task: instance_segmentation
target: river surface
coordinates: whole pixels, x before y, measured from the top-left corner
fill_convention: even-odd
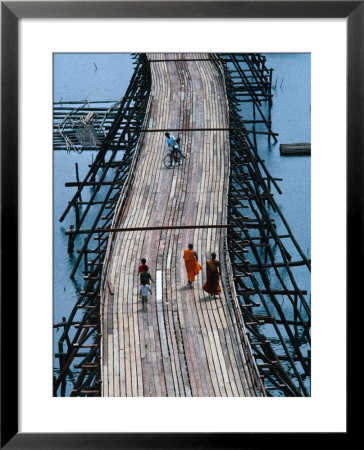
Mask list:
[[[309,54],[267,54],[267,68],[273,68],[273,86],[272,129],[279,134],[277,144],[269,144],[266,136],[257,137],[259,153],[269,171],[275,177],[283,179],[278,182],[283,194],[275,193],[275,198],[303,252],[310,258],[311,248],[311,179],[311,158],[307,156],[280,156],[279,143],[311,142],[310,130],[311,102],[311,71]],[[69,278],[77,255],[76,251],[71,257],[67,252],[68,239],[64,232],[75,220],[72,210],[61,224],[59,219],[75,192],[75,188],[65,187],[65,182],[75,181],[75,163],[78,163],[80,177],[81,181],[89,170],[88,166],[95,157],[95,152],[87,151],[80,153],[61,151],[53,151],[53,195],[54,235],[53,246],[54,264],[53,311],[54,323],[62,322],[62,317],[68,317],[83,287],[82,264],[76,274],[75,281]],[[133,70],[132,60],[130,54],[54,54],[54,102],[87,100],[92,101],[117,101],[122,97],[129,83]],[[294,272],[295,278],[300,289],[308,291],[307,299],[310,304],[310,277],[307,269],[298,267]],[[62,328],[54,331],[54,352],[58,352],[58,340],[62,332]],[[251,117],[251,111],[244,106],[242,113],[245,118]],[[297,253],[293,247],[287,244],[287,249],[293,256],[293,261]],[[277,216],[278,232],[286,233]],[[75,243],[75,249],[81,246],[83,238],[79,236]],[[58,374],[58,359],[54,359],[54,373]],[[282,298],[282,305],[284,309],[289,306]],[[91,222],[91,217],[84,224],[85,229]],[[68,382],[66,396],[72,387]],[[310,390],[308,379],[306,388]],[[99,199],[104,193],[100,190]],[[72,379],[73,372],[69,372]]]

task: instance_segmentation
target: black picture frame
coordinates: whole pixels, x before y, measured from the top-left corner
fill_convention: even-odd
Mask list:
[[[347,72],[348,76],[347,93],[347,260],[347,312],[349,313],[348,300],[358,287],[364,265],[357,258],[363,248],[362,241],[363,219],[363,186],[361,173],[363,169],[364,77],[364,1],[327,1],[143,1],[67,1],[37,1],[1,1],[1,380],[1,448],[12,449],[82,449],[167,448],[171,449],[190,448],[260,448],[277,443],[283,448],[288,441],[296,447],[306,445],[313,439],[310,433],[303,433],[298,440],[296,433],[287,433],[285,441],[278,433],[68,433],[18,433],[18,427],[18,303],[18,181],[18,53],[18,21],[22,18],[233,18],[347,18]],[[348,408],[347,433],[334,433],[335,440],[340,446],[349,436],[349,412]],[[315,433],[315,445],[319,440],[327,442],[327,434]]]

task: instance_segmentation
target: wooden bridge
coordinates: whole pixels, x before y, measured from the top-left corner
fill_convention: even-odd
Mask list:
[[[226,228],[210,226],[227,224],[227,203],[229,172],[228,108],[224,81],[218,66],[205,55],[192,55],[154,54],[149,55],[152,79],[150,99],[146,121],[147,132],[140,143],[139,156],[133,171],[126,202],[115,215],[112,229],[123,229],[161,227],[154,230],[118,231],[110,239],[105,268],[101,310],[102,336],[102,396],[257,396],[251,363],[247,356],[249,351],[238,311],[227,251]],[[214,250],[222,264],[222,295],[214,299],[201,289],[205,279],[205,270],[198,275],[192,289],[188,285],[182,254],[189,243],[193,243],[203,267]],[[162,160],[168,150],[165,140],[165,130],[181,137],[183,151],[187,157],[179,168],[165,169]],[[146,258],[154,281],[147,311],[143,311],[139,293],[138,267],[142,256]]]
[[[84,276],[84,286],[68,318],[53,326],[64,328],[58,343],[59,370],[54,378],[54,395],[66,396],[69,368],[75,371],[77,378],[72,380],[71,396],[258,396],[262,395],[309,396],[307,380],[310,375],[310,306],[294,277],[294,268],[311,264],[296,240],[272,192],[280,194],[279,179],[272,177],[259,155],[257,135],[264,134],[277,143],[277,136],[271,129],[272,69],[267,69],[264,56],[259,54],[134,54],[135,70],[123,97],[115,102],[64,101],[54,105],[54,150],[80,151],[97,149],[97,155],[82,181],[76,163],[76,181],[65,183],[76,191],[61,217],[60,222],[74,209],[76,223],[67,230],[69,255],[78,247],[70,278]],[[198,275],[192,290],[188,285],[182,254],[189,243],[193,244],[203,268],[212,251],[216,252],[222,268],[222,295],[215,300],[202,290],[206,271]],[[148,310],[143,312],[138,290],[139,284],[138,267],[142,258],[146,258],[154,279]],[[163,157],[169,152],[165,139],[166,130],[180,137],[186,158],[180,167],[164,168]],[[291,306],[282,310],[281,297]],[[242,117],[240,108],[252,114]]]

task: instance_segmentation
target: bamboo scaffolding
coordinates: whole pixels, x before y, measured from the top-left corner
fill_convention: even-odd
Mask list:
[[[246,129],[244,121],[238,116],[238,112],[234,105],[237,101],[234,83],[244,87],[254,103],[253,114],[256,108],[263,115],[257,93],[261,84],[260,91],[268,102],[270,107],[271,71],[264,70],[265,75],[258,75],[260,70],[244,57],[228,56],[223,55],[222,59],[234,64],[237,75],[233,80],[225,65],[224,72],[229,93],[228,95],[230,111],[230,143],[233,169],[231,173],[229,211],[229,221],[234,227],[228,229],[229,248],[237,291],[244,298],[243,311],[247,326],[263,344],[263,351],[256,355],[264,364],[258,366],[264,380],[274,384],[274,389],[283,391],[285,395],[302,396],[308,393],[300,373],[297,369],[296,363],[300,364],[307,376],[310,372],[306,359],[302,354],[290,327],[302,326],[308,343],[309,339],[309,321],[305,321],[298,307],[297,297],[298,295],[307,315],[311,313],[303,295],[308,292],[299,290],[290,268],[297,265],[305,265],[310,269],[310,262],[300,250],[288,225],[271,194],[270,184],[277,186],[257,154],[256,139],[253,144],[249,138],[250,131]],[[285,352],[281,359],[288,363],[294,373],[299,390],[277,358],[272,357],[274,352],[269,342],[258,332],[262,323],[272,325]],[[285,248],[266,209],[266,202],[278,213],[287,230],[288,234],[282,237],[292,240],[303,261],[291,261],[292,257]],[[294,314],[294,320],[287,320],[275,295],[284,295],[291,303]],[[256,228],[259,232],[259,236],[250,236],[248,219],[240,212],[241,208],[247,208],[252,211],[257,221]],[[266,311],[266,315],[250,313],[252,305],[250,298],[257,294]],[[267,268],[274,269],[277,280],[281,283],[282,289],[271,289],[266,273]],[[278,267],[283,267],[287,270],[294,289],[287,289],[279,272]],[[279,248],[283,262],[276,262],[271,248],[268,244],[271,239]],[[294,357],[290,352],[278,327],[282,325],[295,352]],[[256,242],[258,239],[265,247],[265,262],[262,263]],[[254,264],[245,259],[246,247],[253,251]],[[248,79],[238,60],[246,63],[252,76]],[[278,314],[278,320],[271,312],[265,297],[270,300]],[[254,290],[249,289],[241,277],[247,275]],[[244,194],[236,199],[236,184]],[[257,273],[264,284],[264,289],[252,273]],[[269,132],[270,114],[269,110],[269,121],[264,118],[261,122],[266,123]],[[266,177],[261,176],[259,166],[266,172]],[[254,114],[252,124],[257,123]],[[248,204],[242,204],[240,200],[245,200]],[[254,85],[248,85],[253,79]],[[253,135],[258,134],[253,128]],[[266,368],[270,369],[269,376]]]

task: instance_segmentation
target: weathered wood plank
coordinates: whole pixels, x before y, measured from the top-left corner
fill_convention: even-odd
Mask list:
[[[208,299],[202,288],[205,278],[204,271],[198,275],[192,289],[188,289],[186,274],[182,254],[188,243],[193,243],[203,266],[213,250],[223,257],[225,230],[205,229],[191,229],[118,232],[115,237],[106,275],[114,292],[114,300],[105,294],[103,298],[103,329],[110,329],[111,340],[103,336],[103,396],[227,396],[250,395],[251,382],[244,368],[245,361],[241,344],[224,292],[218,300]],[[187,156],[182,165],[173,169],[165,169],[162,161],[167,149],[164,133],[146,133],[134,169],[134,178],[124,207],[113,224],[117,228],[198,224],[209,225],[226,223],[229,164],[228,135],[226,131],[209,131],[201,132],[185,131],[180,133],[183,151]],[[224,84],[211,61],[189,61],[195,58],[209,56],[188,54],[188,61],[168,61],[152,65],[152,98],[147,120],[149,129],[184,128],[209,128],[226,129],[228,117]],[[139,283],[138,266],[142,257],[146,257],[153,279],[158,272],[158,293],[153,283],[147,312],[142,310],[138,289]],[[173,54],[152,54],[150,59],[175,59]]]

